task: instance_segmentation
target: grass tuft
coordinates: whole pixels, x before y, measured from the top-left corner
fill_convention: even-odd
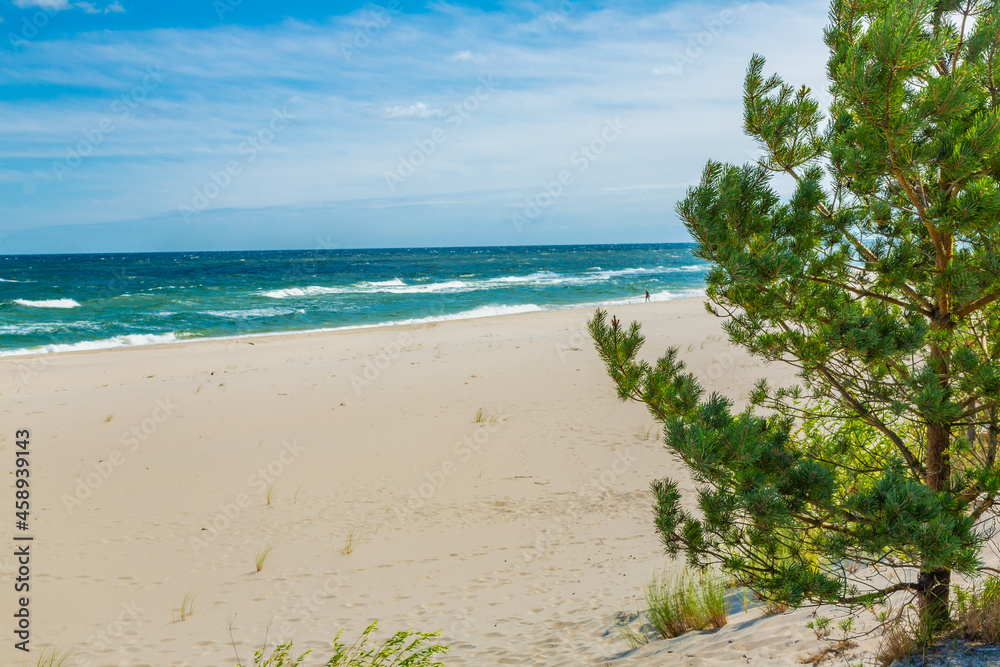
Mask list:
[[[104,422],[107,423],[111,422],[114,418],[114,414],[110,414],[105,417]]]
[[[254,559],[255,571],[260,572],[263,568],[270,554],[274,548],[274,544],[257,551]]]
[[[66,665],[73,652],[71,651],[61,652],[54,648],[47,648],[42,651],[36,662],[36,667],[62,667]]]
[[[987,578],[983,585],[969,590],[955,589],[952,617],[958,634],[967,639],[979,641],[995,645],[1000,644],[1000,578],[992,576]]]
[[[488,411],[482,408],[477,410],[475,417],[475,423],[493,423],[506,421],[507,417],[503,415],[498,411]]]
[[[649,638],[640,631],[639,633],[626,623],[619,623],[615,626],[621,639],[628,645],[630,649],[637,649],[649,642]]]
[[[419,633],[411,629],[397,632],[383,643],[368,644],[379,623],[374,620],[355,642],[348,646],[339,641],[344,631],[339,632],[333,642],[333,655],[324,663],[325,667],[375,667],[386,666],[409,667],[444,667],[443,663],[433,661],[433,656],[447,652],[449,647],[432,643],[441,633]],[[276,646],[270,654],[266,656],[266,647],[255,652],[253,667],[297,667],[313,651],[307,651],[296,658],[293,654],[293,641],[288,641]],[[251,667],[242,663],[237,654],[237,667]]]
[[[273,485],[268,487],[266,494],[266,505],[270,506],[274,498],[273,491]]]
[[[345,555],[349,555],[353,553],[354,541],[355,530],[352,528],[348,536],[345,541],[342,551]]]
[[[172,618],[173,622],[175,623],[184,621],[194,613],[196,607],[195,603],[196,595],[192,593],[188,593],[184,596],[180,608],[171,610]]]
[[[728,613],[725,599],[726,583],[722,577],[712,572],[699,573],[685,572],[671,576],[664,573],[656,576],[645,586],[645,598],[650,619],[654,627],[663,638],[675,637],[689,630],[716,629],[726,625]]]

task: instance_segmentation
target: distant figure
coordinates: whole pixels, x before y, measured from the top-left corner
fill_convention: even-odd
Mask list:
[[[645,293],[645,300],[646,302],[650,302],[650,294],[648,290],[646,290]]]

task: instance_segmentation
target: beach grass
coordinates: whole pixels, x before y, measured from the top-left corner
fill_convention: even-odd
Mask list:
[[[254,562],[256,572],[260,572],[263,568],[270,554],[274,548],[273,544],[269,546],[258,550],[255,555]]]
[[[652,624],[663,638],[675,637],[689,630],[699,630],[716,629],[726,624],[728,614],[725,598],[726,582],[719,574],[709,572],[697,573],[686,571],[671,576],[665,572],[654,576],[645,586],[644,593],[649,616]]]
[[[186,593],[179,608],[171,611],[173,623],[175,623],[184,621],[194,613],[196,606],[195,601],[196,599],[196,595],[192,593]]]
[[[955,591],[952,616],[958,633],[967,639],[980,641],[995,645],[1000,644],[1000,578],[991,575],[981,586],[968,590],[955,587]]]
[[[355,530],[352,528],[348,536],[345,541],[342,551],[345,555],[349,555],[353,553],[354,541]]]
[[[368,644],[377,627],[379,621],[373,621],[355,642],[349,646],[341,642],[342,629],[333,640],[333,655],[323,664],[327,667],[381,667],[385,666],[412,667],[444,667],[444,663],[434,662],[434,656],[448,652],[449,646],[432,643],[441,633],[422,633],[410,629],[399,631],[383,642]],[[312,651],[307,651],[294,658],[292,640],[277,645],[269,654],[264,647],[254,653],[253,667],[298,667]],[[237,652],[237,667],[251,667],[242,663]]]
[[[495,423],[507,420],[507,416],[503,415],[501,410],[487,410],[483,408],[479,408],[475,414],[474,423]]]
[[[62,667],[67,664],[73,652],[69,651],[62,652],[54,648],[47,648],[42,651],[35,663],[36,667]]]
[[[273,492],[274,490],[273,485],[268,487],[266,494],[266,498],[265,496],[266,505],[270,506],[274,498]]]

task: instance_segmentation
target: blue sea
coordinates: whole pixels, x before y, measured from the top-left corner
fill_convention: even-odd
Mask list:
[[[707,265],[693,256],[691,244],[615,245],[340,250],[0,256],[0,356],[147,345],[201,339],[436,321],[643,301],[646,289],[656,301],[702,295]]]

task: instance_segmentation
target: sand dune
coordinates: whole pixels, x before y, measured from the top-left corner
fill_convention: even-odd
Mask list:
[[[446,665],[650,665],[791,664],[824,648],[804,626],[807,612],[763,619],[739,615],[716,634],[698,633],[629,652],[614,628],[616,613],[636,610],[642,584],[668,563],[652,530],[648,484],[656,476],[686,477],[660,443],[652,420],[641,406],[619,403],[583,328],[591,310],[570,310],[396,328],[211,342],[0,360],[4,380],[2,448],[11,453],[14,428],[32,429],[35,512],[32,599],[33,647],[74,648],[73,665],[235,665],[234,647],[245,662],[263,642],[293,639],[299,649],[325,649],[341,627],[352,637],[377,618],[385,629],[442,630]],[[708,386],[740,399],[760,375],[788,381],[789,368],[767,368],[724,343],[718,320],[705,313],[699,299],[614,308],[618,317],[645,322],[651,358],[673,343]],[[4,665],[24,660],[7,641],[0,648]],[[187,594],[195,595],[194,613],[175,623]],[[255,553],[274,547],[260,572],[255,572]],[[0,597],[5,613],[15,603],[10,593]],[[14,562],[0,562],[8,579]]]

